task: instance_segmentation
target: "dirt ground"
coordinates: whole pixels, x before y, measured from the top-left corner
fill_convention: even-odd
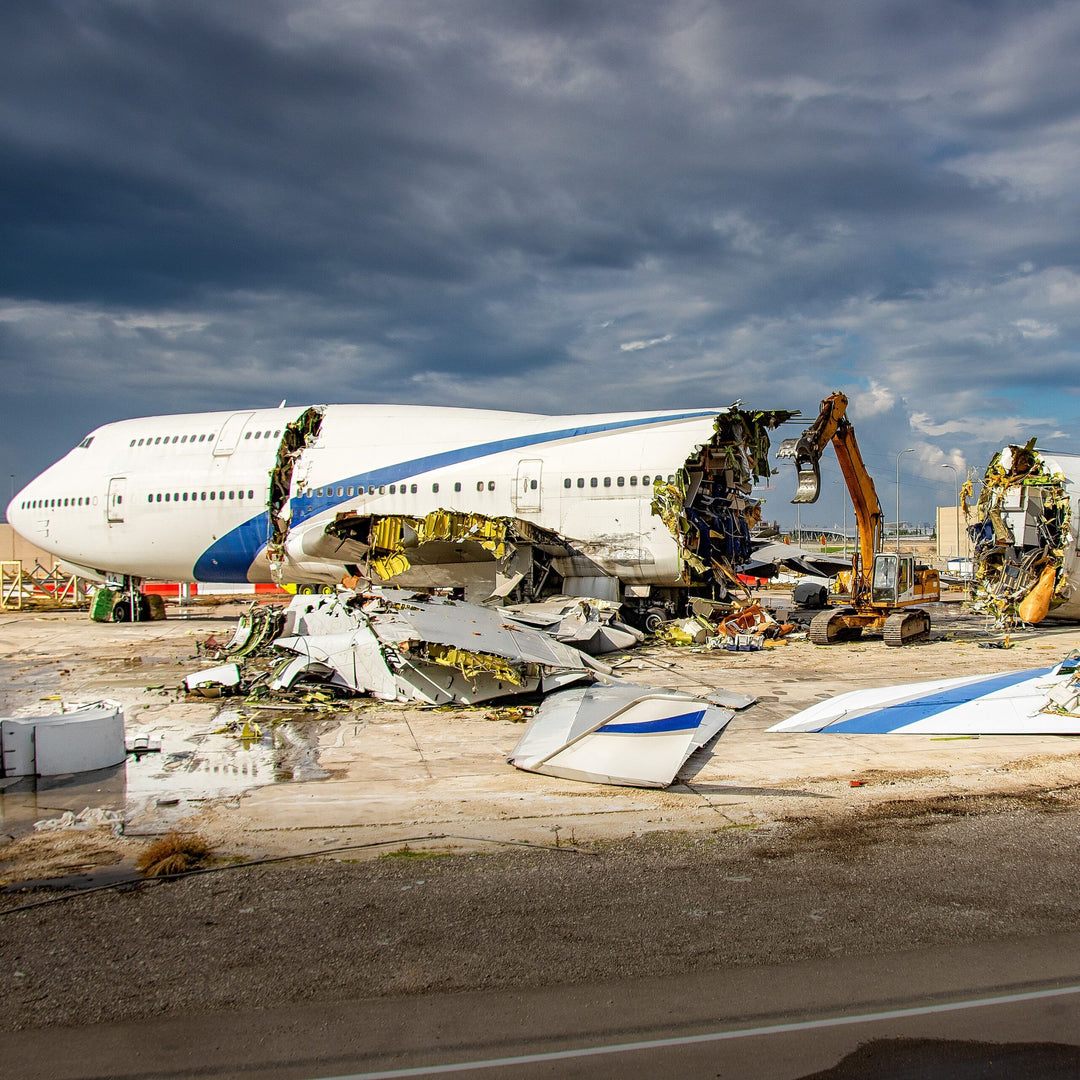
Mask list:
[[[617,661],[617,674],[635,682],[698,692],[720,687],[756,695],[757,703],[739,713],[714,745],[691,758],[673,787],[660,791],[594,785],[520,772],[504,761],[525,728],[515,708],[424,709],[360,701],[338,712],[243,708],[235,699],[193,699],[177,690],[184,675],[208,665],[202,649],[209,638],[227,640],[245,604],[233,602],[153,624],[92,624],[83,613],[10,613],[0,617],[0,716],[50,713],[63,702],[112,698],[124,706],[129,744],[141,735],[160,748],[113,770],[58,782],[0,781],[0,880],[9,884],[97,872],[110,866],[125,874],[148,841],[173,828],[200,833],[221,858],[252,859],[350,848],[353,859],[400,848],[444,852],[484,850],[500,843],[582,847],[660,832],[753,828],[783,821],[826,818],[896,800],[1027,794],[1070,789],[1080,781],[1076,744],[1069,738],[1048,736],[947,739],[926,736],[769,734],[768,726],[830,695],[862,687],[1050,665],[1080,644],[1080,627],[1048,628],[1014,637],[1008,650],[983,647],[999,637],[949,603],[938,606],[932,642],[895,650],[874,639],[824,649],[796,639],[753,654],[670,647],[638,648]],[[123,828],[38,828],[34,824],[91,809],[118,811]]]

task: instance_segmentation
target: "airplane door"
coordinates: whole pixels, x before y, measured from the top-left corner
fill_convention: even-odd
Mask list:
[[[541,483],[542,461],[538,459],[519,460],[514,491],[514,504],[516,510],[534,512],[541,510]]]
[[[231,415],[222,426],[215,441],[213,451],[213,456],[222,456],[231,454],[235,449],[243,429],[254,412],[244,412]]]
[[[107,522],[112,523],[122,523],[124,519],[124,497],[126,489],[126,477],[114,477],[109,480],[106,504]]]

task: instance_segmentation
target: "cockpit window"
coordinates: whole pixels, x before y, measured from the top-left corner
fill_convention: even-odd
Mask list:
[[[79,443],[77,448],[88,448],[93,441],[94,437],[93,435],[87,437]]]

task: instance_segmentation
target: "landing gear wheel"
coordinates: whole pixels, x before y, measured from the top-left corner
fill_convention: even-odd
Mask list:
[[[894,613],[886,619],[883,632],[885,645],[897,647],[929,639],[931,623],[929,614],[920,608]]]
[[[666,612],[662,609],[653,607],[646,614],[644,621],[644,628],[647,633],[653,634],[657,632],[667,619]]]
[[[809,637],[812,643],[818,645],[828,645],[861,637],[861,628],[844,625],[843,620],[856,612],[853,606],[824,610],[814,617],[810,624]]]
[[[131,607],[129,601],[122,600],[115,603],[112,608],[110,613],[111,621],[115,623],[125,623],[131,621]]]
[[[297,587],[297,591],[299,595],[313,595],[317,587],[310,584],[304,584]]]

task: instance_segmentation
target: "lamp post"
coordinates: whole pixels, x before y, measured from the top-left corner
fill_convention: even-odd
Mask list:
[[[955,466],[945,463],[940,467],[952,470],[954,475],[954,510],[956,517],[955,525],[956,529],[956,558],[961,559],[959,539],[959,511],[958,488],[958,476]]]
[[[899,555],[900,547],[900,476],[899,469],[900,457],[904,454],[914,452],[914,448],[907,448],[898,452],[896,456],[896,551]]]

